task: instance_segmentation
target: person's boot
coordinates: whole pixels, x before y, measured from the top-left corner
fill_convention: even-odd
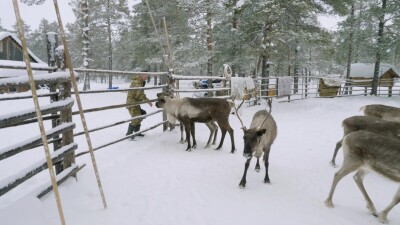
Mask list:
[[[136,125],[135,128],[135,132],[141,131],[140,130],[141,125],[139,124],[140,125]],[[141,133],[136,136],[142,137],[146,136],[145,135]]]
[[[126,134],[126,136],[127,136],[131,134],[132,134],[135,129],[135,126],[132,126],[130,123]]]

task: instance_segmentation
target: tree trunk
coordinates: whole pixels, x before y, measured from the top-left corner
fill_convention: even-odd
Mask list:
[[[83,38],[83,68],[85,69],[89,68],[89,62],[88,58],[89,54],[89,26],[89,20],[88,15],[89,11],[88,6],[88,1],[86,0],[80,2],[81,9],[82,15],[82,20],[83,28],[82,32]],[[83,91],[90,90],[90,80],[89,73],[84,73],[84,82]]]
[[[376,96],[377,94],[378,80],[380,63],[381,55],[382,44],[383,40],[383,35],[384,23],[386,4],[386,0],[382,0],[382,4],[381,13],[382,13],[379,17],[379,26],[377,42],[376,55],[375,67],[374,72],[374,76],[372,82],[372,89],[370,94]]]
[[[295,59],[293,71],[294,75],[294,88],[293,92],[296,93],[298,93],[299,74],[299,45],[298,40],[296,40],[296,44],[294,54],[294,61]]]
[[[239,0],[232,0],[230,4],[234,7],[233,11],[232,24],[232,33],[233,37],[236,37],[237,33],[237,24],[238,20],[239,10],[235,7],[238,1]],[[238,55],[238,50],[236,42],[235,41],[232,47],[233,49],[233,57],[231,69],[232,69],[232,73],[233,75],[238,74],[238,69],[236,63],[236,59]]]
[[[211,4],[211,0],[207,0],[206,5],[207,3],[207,11],[206,18],[207,22],[206,35],[206,41],[208,54],[207,71],[207,76],[212,76],[212,52],[213,48],[212,43],[212,21]]]
[[[349,85],[348,81],[350,77],[351,67],[352,60],[353,44],[354,23],[354,12],[355,8],[354,4],[351,5],[350,18],[350,24],[349,41],[349,45],[347,62],[346,79],[345,95],[349,94],[348,93]]]
[[[112,34],[111,27],[111,23],[110,4],[110,0],[107,0],[107,22],[108,40],[108,50],[109,57],[108,55],[109,61],[109,70],[112,70],[112,42],[111,38]],[[112,75],[109,75],[109,89],[113,88],[112,87]]]

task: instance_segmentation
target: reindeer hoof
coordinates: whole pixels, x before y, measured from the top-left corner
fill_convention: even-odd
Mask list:
[[[189,152],[193,149],[189,148],[187,149],[185,150]]]
[[[255,168],[256,173],[257,172],[260,172],[260,168]]]
[[[244,189],[246,184],[247,183],[241,182],[240,181],[239,188]]]
[[[386,218],[387,217],[382,214],[382,213],[378,216],[377,216],[380,223],[387,224],[389,223],[388,219]]]
[[[329,208],[334,208],[334,206],[331,200],[325,200],[325,206]]]
[[[338,166],[334,163],[336,162],[331,161],[330,163],[332,167],[336,168]]]
[[[203,148],[206,149],[211,147],[211,145],[207,145]]]
[[[264,179],[264,183],[269,183],[270,184],[271,183],[269,179]]]

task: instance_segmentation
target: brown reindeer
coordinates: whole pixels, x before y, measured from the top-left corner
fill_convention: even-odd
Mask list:
[[[242,121],[239,116],[236,107],[236,114],[241,122],[244,135],[243,137],[244,141],[244,147],[243,156],[247,159],[245,164],[245,168],[243,176],[239,184],[239,188],[244,188],[246,184],[246,177],[248,168],[253,155],[257,158],[257,162],[255,168],[258,173],[260,170],[259,158],[264,154],[263,158],[265,166],[266,172],[264,180],[265,183],[270,183],[269,172],[268,174],[269,160],[269,155],[271,146],[276,138],[277,134],[277,126],[275,121],[271,114],[271,101],[272,100],[268,99],[268,104],[270,108],[269,113],[265,110],[261,110],[254,114],[249,130],[244,126]],[[240,108],[244,101],[243,100],[238,108]]]
[[[210,132],[209,138],[205,147],[206,148],[208,148],[216,144],[216,139],[218,131],[218,126],[213,120],[212,122],[208,122],[204,124],[209,128]],[[167,112],[166,111],[167,119],[170,125],[170,129],[174,128],[178,119],[171,114]],[[180,125],[180,129],[181,137],[179,143],[183,144],[183,143],[187,142],[187,139],[184,139],[184,127],[183,123],[179,121]],[[166,97],[174,98],[174,95],[170,92],[160,92],[162,93],[157,93],[158,100],[159,99]],[[197,144],[195,142],[192,148],[196,148]],[[195,141],[195,137],[191,137],[194,139]]]
[[[353,177],[357,185],[365,198],[369,212],[375,216],[379,216],[379,221],[383,223],[387,223],[387,215],[392,208],[400,202],[400,188],[399,188],[390,204],[379,214],[378,214],[372,201],[365,190],[363,183],[363,179],[369,169],[374,171],[383,176],[396,182],[400,182],[400,142],[399,140],[384,136],[371,132],[361,130],[350,133],[344,137],[343,142],[344,159],[342,167],[335,173],[332,185],[328,196],[325,202],[325,206],[332,208],[333,206],[332,199],[336,186],[341,179],[353,171],[357,171]]]
[[[216,150],[218,150],[222,147],[226,133],[229,132],[232,144],[231,153],[234,153],[235,149],[234,138],[234,132],[229,123],[229,116],[231,109],[231,103],[224,99],[212,98],[190,98],[186,97],[181,99],[173,99],[169,97],[160,97],[156,103],[156,107],[165,109],[164,110],[169,114],[182,122],[185,128],[186,138],[188,143],[186,151],[190,151],[192,147],[197,145],[195,138],[195,128],[194,123],[197,122],[202,123],[217,122],[217,123],[221,130],[221,140]],[[191,146],[190,135],[192,135],[193,141],[193,146]]]
[[[389,137],[395,138],[400,140],[400,123],[398,122],[389,121],[375,117],[369,116],[354,116],[344,119],[342,123],[343,131],[343,137],[350,133],[355,131],[362,130],[373,132]],[[343,138],[337,142],[331,162],[331,166],[336,166],[335,161],[336,156],[338,151],[342,145]]]
[[[208,127],[209,131],[210,129],[210,133],[206,146],[203,148],[208,148],[216,144],[216,139],[218,131],[218,126],[214,121],[212,122],[208,122],[204,124]],[[182,144],[188,141],[184,137],[184,126],[182,122],[180,122],[180,128],[181,138],[179,142],[180,143]],[[167,119],[170,124],[174,127],[176,125],[176,121],[179,120],[172,115],[168,113],[167,114]],[[194,143],[192,147],[192,148],[196,148],[198,144]],[[193,140],[195,140],[195,137],[192,137]]]
[[[370,104],[372,105],[367,105],[360,108],[360,111],[363,111],[364,115],[368,116],[372,116],[384,119],[386,120],[400,122],[400,108],[394,107],[392,106],[388,106],[380,104]]]

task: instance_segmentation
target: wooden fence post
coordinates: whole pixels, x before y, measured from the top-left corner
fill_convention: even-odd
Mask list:
[[[70,97],[71,97],[71,82],[64,82],[59,85],[60,93],[60,100]],[[65,110],[61,111],[60,112],[60,123],[71,122],[72,122],[72,107]],[[62,146],[65,146],[74,142],[73,130],[72,130],[64,133],[63,132],[62,139]],[[75,163],[75,152],[71,152],[71,154],[69,154],[65,157],[64,158],[63,162],[62,169],[65,169],[69,167],[73,164]],[[58,173],[62,171],[57,171]]]
[[[171,88],[171,83],[173,86],[173,80],[171,72],[170,73],[169,71],[167,76],[160,76],[160,82],[163,86],[163,84],[168,84],[167,86],[162,88],[162,91],[166,93],[167,92],[172,92],[173,90],[173,88]],[[168,125],[164,123],[163,126],[163,131],[166,131],[168,129]],[[163,121],[167,120],[167,116],[165,112],[163,112]]]

